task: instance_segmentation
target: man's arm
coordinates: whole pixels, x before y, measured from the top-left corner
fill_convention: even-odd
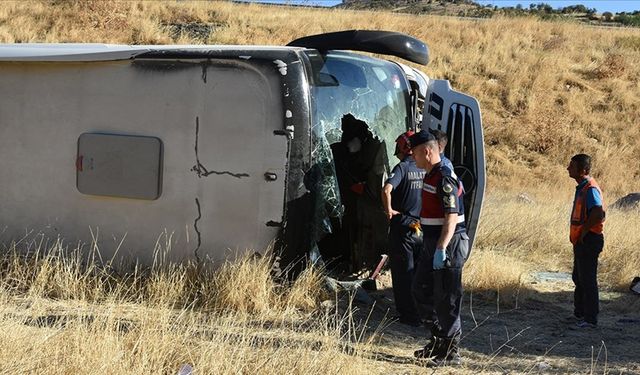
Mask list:
[[[389,220],[395,215],[399,214],[401,213],[392,209],[392,204],[391,192],[400,184],[403,179],[405,175],[405,168],[403,167],[403,163],[398,163],[393,169],[389,178],[387,179],[381,192],[382,198],[383,207],[387,216]]]
[[[592,227],[596,225],[602,220],[604,219],[605,214],[602,206],[603,204],[602,196],[598,190],[594,188],[589,188],[586,194],[586,203],[588,210],[588,216],[584,224],[583,224],[580,236],[577,243],[581,243],[583,239]]]
[[[399,212],[392,209],[391,202],[391,193],[393,189],[393,185],[386,183],[383,189],[382,194],[382,200],[384,209],[387,216],[389,220],[395,215],[400,214]]]
[[[581,243],[583,239],[592,227],[596,225],[603,219],[605,215],[602,206],[594,206],[591,210],[585,223],[583,224],[580,237],[577,243]]]
[[[442,205],[444,213],[444,220],[440,236],[437,242],[433,260],[433,270],[443,269],[447,258],[446,249],[454,234],[458,219],[458,212],[460,208],[458,205],[458,180],[450,176],[444,176],[438,189],[438,194],[441,198]]]
[[[455,229],[457,224],[458,214],[456,213],[446,213],[444,219],[444,223],[442,227],[441,233],[437,243],[437,249],[446,249],[455,232]]]
[[[441,201],[444,213],[444,222],[442,228],[440,237],[437,243],[437,249],[446,249],[446,248],[454,234],[458,219],[459,203],[458,197],[459,193],[458,188],[459,187],[457,179],[449,175],[443,177],[440,185],[438,188],[438,192],[442,199]]]

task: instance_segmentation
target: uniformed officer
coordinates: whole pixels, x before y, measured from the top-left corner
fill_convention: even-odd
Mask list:
[[[437,141],[434,135],[425,129],[410,138],[413,155],[417,166],[428,171],[423,182],[421,220],[424,246],[414,279],[413,290],[415,300],[418,305],[429,295],[430,284],[432,284],[433,303],[438,321],[432,332],[433,336],[426,346],[413,354],[417,357],[430,360],[437,365],[460,363],[459,342],[461,335],[461,326],[460,315],[462,292],[461,276],[463,267],[469,255],[469,239],[466,232],[462,194],[463,186],[451,169],[442,165]]]
[[[409,144],[409,137],[413,135],[414,131],[407,131],[399,136],[396,140],[395,156],[401,161],[393,169],[383,188],[382,197],[383,206],[390,221],[389,230],[389,254],[394,298],[399,322],[413,326],[417,326],[421,323],[412,297],[411,288],[415,267],[418,262],[418,258],[423,246],[419,218],[421,207],[421,201],[422,181],[426,172],[416,167],[415,161],[411,156],[411,148]]]
[[[577,184],[570,222],[570,240],[573,245],[574,260],[572,278],[575,284],[574,299],[574,314],[578,322],[576,323],[579,328],[595,328],[597,324],[597,318],[599,310],[599,297],[597,279],[597,273],[598,257],[604,246],[603,225],[605,217],[604,204],[601,190],[594,178],[590,176],[591,162],[591,156],[584,154],[577,154],[571,158],[568,168],[569,176],[575,180]]]

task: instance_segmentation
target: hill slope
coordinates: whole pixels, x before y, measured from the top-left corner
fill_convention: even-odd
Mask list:
[[[469,0],[442,0],[438,1],[428,0],[343,0],[343,4],[336,6],[340,8],[360,10],[385,10],[393,12],[411,13],[414,14],[426,13],[434,15],[473,16],[477,16],[481,15],[484,8],[473,1]],[[491,11],[489,10],[484,16],[491,16]]]

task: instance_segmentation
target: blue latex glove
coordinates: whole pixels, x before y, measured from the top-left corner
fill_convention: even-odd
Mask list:
[[[436,249],[433,260],[433,269],[436,270],[440,270],[445,268],[445,264],[446,258],[447,258],[445,249]]]

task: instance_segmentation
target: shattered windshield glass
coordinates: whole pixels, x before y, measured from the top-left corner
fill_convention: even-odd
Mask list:
[[[332,231],[330,219],[341,218],[344,213],[344,203],[340,193],[343,189],[342,180],[353,179],[349,188],[354,189],[353,182],[358,179],[355,172],[343,171],[342,175],[347,177],[337,177],[341,174],[340,163],[334,163],[334,157],[337,151],[344,149],[347,153],[367,149],[367,143],[375,144],[376,150],[369,153],[363,152],[370,161],[368,173],[385,177],[389,170],[390,157],[394,154],[394,139],[411,126],[409,88],[403,72],[399,66],[390,62],[344,52],[332,52],[326,55],[308,53],[312,63],[314,79],[311,87],[312,103],[312,170],[307,175],[307,186],[311,192],[315,194],[315,215],[312,236],[316,241]],[[355,124],[366,123],[361,136],[346,134],[353,132],[350,127],[345,130],[346,122]],[[368,190],[372,199],[378,199],[382,184],[381,177],[374,182],[377,186]],[[367,180],[366,176],[358,178]]]

